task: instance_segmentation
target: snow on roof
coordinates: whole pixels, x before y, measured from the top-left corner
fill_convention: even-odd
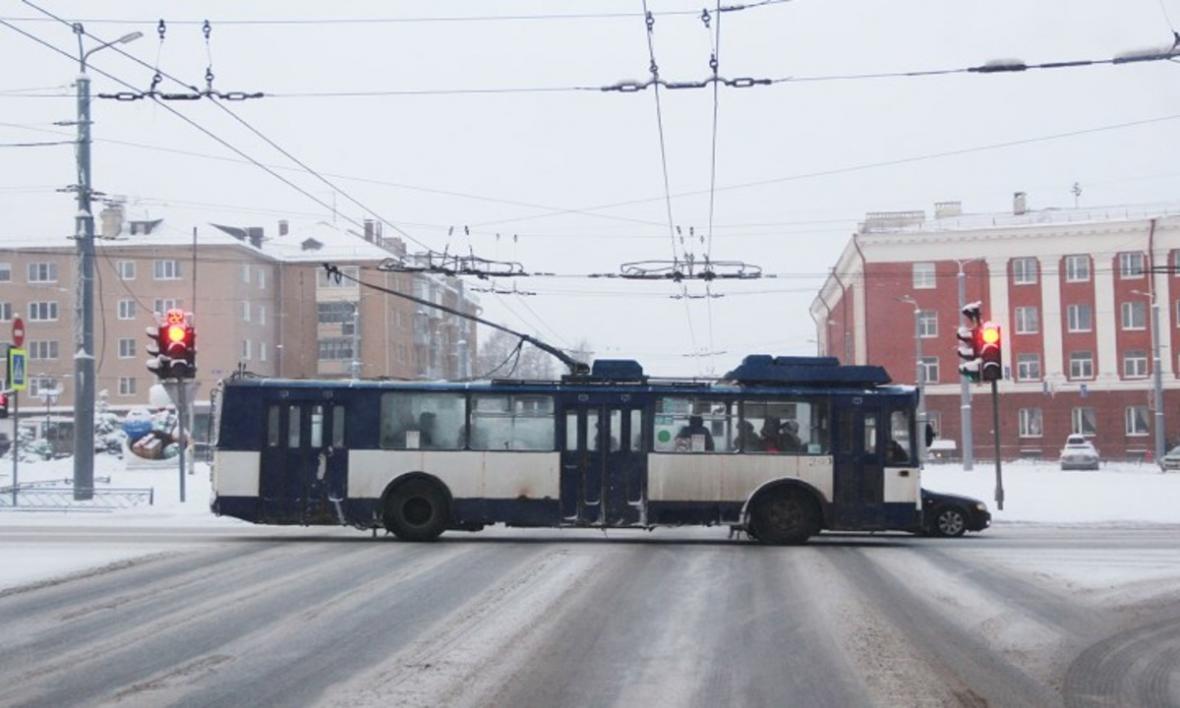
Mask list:
[[[862,234],[915,233],[998,228],[1033,227],[1045,225],[1095,223],[1140,220],[1180,215],[1180,203],[1167,203],[1081,208],[1048,208],[1028,211],[1022,214],[1014,214],[1010,212],[990,213],[963,213],[926,219],[923,211],[879,212],[867,215],[859,229]]]
[[[375,243],[366,241],[362,235],[325,222],[320,222],[305,226],[292,225],[289,234],[265,239],[261,248],[263,253],[280,260],[296,262],[317,262],[327,260],[354,261],[359,260],[381,260],[396,257],[396,253]]]

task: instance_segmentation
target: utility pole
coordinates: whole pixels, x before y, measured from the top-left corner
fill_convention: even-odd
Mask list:
[[[1153,292],[1151,300],[1151,307],[1152,317],[1151,328],[1153,348],[1153,386],[1155,446],[1155,464],[1161,464],[1166,451],[1163,387],[1162,386],[1161,335],[1159,328],[1159,303]]]
[[[972,398],[970,386],[967,377],[960,372],[961,445],[962,449],[962,466],[965,471],[973,470],[973,435]],[[961,313],[966,305],[966,292],[964,264],[970,261],[958,261],[957,283],[958,297],[958,308]]]
[[[91,54],[112,45],[130,42],[142,36],[141,32],[134,32],[83,52],[84,29],[80,23],[75,23],[72,28],[78,39],[80,71],[76,81],[77,97],[77,135],[76,164],[78,177],[75,234],[79,264],[77,293],[75,301],[74,406],[74,456],[73,483],[75,500],[88,500],[93,497],[94,477],[94,417],[95,395],[94,309],[94,221],[91,209],[91,162],[90,81],[86,71],[86,61]]]
[[[360,310],[359,312],[360,303],[359,299],[352,303],[353,312],[352,315],[352,360],[350,366],[350,373],[353,379],[360,379],[362,365],[360,358]]]
[[[918,392],[918,398],[917,419],[915,427],[917,438],[918,459],[923,462],[926,458],[925,445],[925,428],[927,419],[924,392],[924,368],[922,360],[922,349],[920,324],[921,310],[916,300],[910,296],[905,296],[897,299],[913,306],[914,322],[915,362],[915,382]]]

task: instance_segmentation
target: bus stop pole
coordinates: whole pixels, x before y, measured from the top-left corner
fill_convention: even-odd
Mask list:
[[[993,380],[991,384],[993,415],[993,428],[995,463],[995,477],[996,481],[995,492],[995,499],[998,510],[1003,510],[1004,498],[1004,491],[1002,481],[1001,451],[997,381]]]

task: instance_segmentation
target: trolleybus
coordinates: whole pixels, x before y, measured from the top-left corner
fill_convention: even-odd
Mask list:
[[[835,358],[751,356],[719,381],[649,379],[635,361],[597,360],[590,371],[556,381],[408,382],[357,380],[288,380],[239,376],[221,383],[214,408],[216,437],[212,477],[212,512],[262,524],[347,525],[365,529],[385,528],[404,541],[431,541],[447,530],[477,530],[496,522],[511,526],[638,528],[687,525],[727,525],[767,544],[800,543],[822,530],[880,530],[921,528],[919,441],[915,420],[918,393],[913,387],[893,385],[881,366],[842,366]]]

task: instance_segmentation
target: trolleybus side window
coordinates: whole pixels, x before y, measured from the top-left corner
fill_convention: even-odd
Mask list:
[[[555,444],[555,416],[552,396],[522,395],[473,395],[472,401],[470,446],[471,450],[514,450],[553,451]]]
[[[344,448],[345,407],[341,405],[335,405],[332,410],[332,447],[337,448]]]
[[[586,411],[586,449],[589,451],[598,451],[599,439],[601,433],[598,422],[598,414],[597,410],[591,409]]]
[[[760,401],[743,401],[743,413],[734,442],[743,452],[807,455],[824,455],[829,453],[829,444],[827,406],[822,402],[798,401]]]
[[[863,447],[862,451],[866,454],[871,455],[877,454],[877,422],[875,413],[864,413],[864,432]]]
[[[732,422],[736,417],[736,403],[732,406],[724,400],[679,398],[662,398],[657,400],[656,407],[654,451],[660,452],[699,453],[732,452],[736,449],[731,446],[734,435]]]
[[[318,449],[322,448],[323,430],[323,406],[317,405],[312,408],[310,416],[310,446],[314,449]]]
[[[576,451],[578,448],[578,430],[577,426],[578,420],[578,413],[575,411],[568,411],[566,417],[566,437],[565,450],[570,451]]]
[[[905,465],[910,464],[912,447],[911,434],[910,415],[908,411],[896,410],[891,413],[890,420],[890,436],[884,462],[888,465]]]
[[[466,396],[458,393],[396,392],[382,394],[380,404],[380,447],[388,449],[413,449],[454,450],[463,449],[465,442]]]
[[[296,405],[289,406],[288,423],[288,448],[296,448],[300,447],[301,435],[301,407]]]
[[[630,436],[631,438],[629,450],[635,452],[644,452],[642,420],[642,410],[633,408],[630,412]]]
[[[280,406],[276,405],[268,405],[267,424],[267,447],[278,447],[280,443],[280,437],[281,433],[280,426]]]

